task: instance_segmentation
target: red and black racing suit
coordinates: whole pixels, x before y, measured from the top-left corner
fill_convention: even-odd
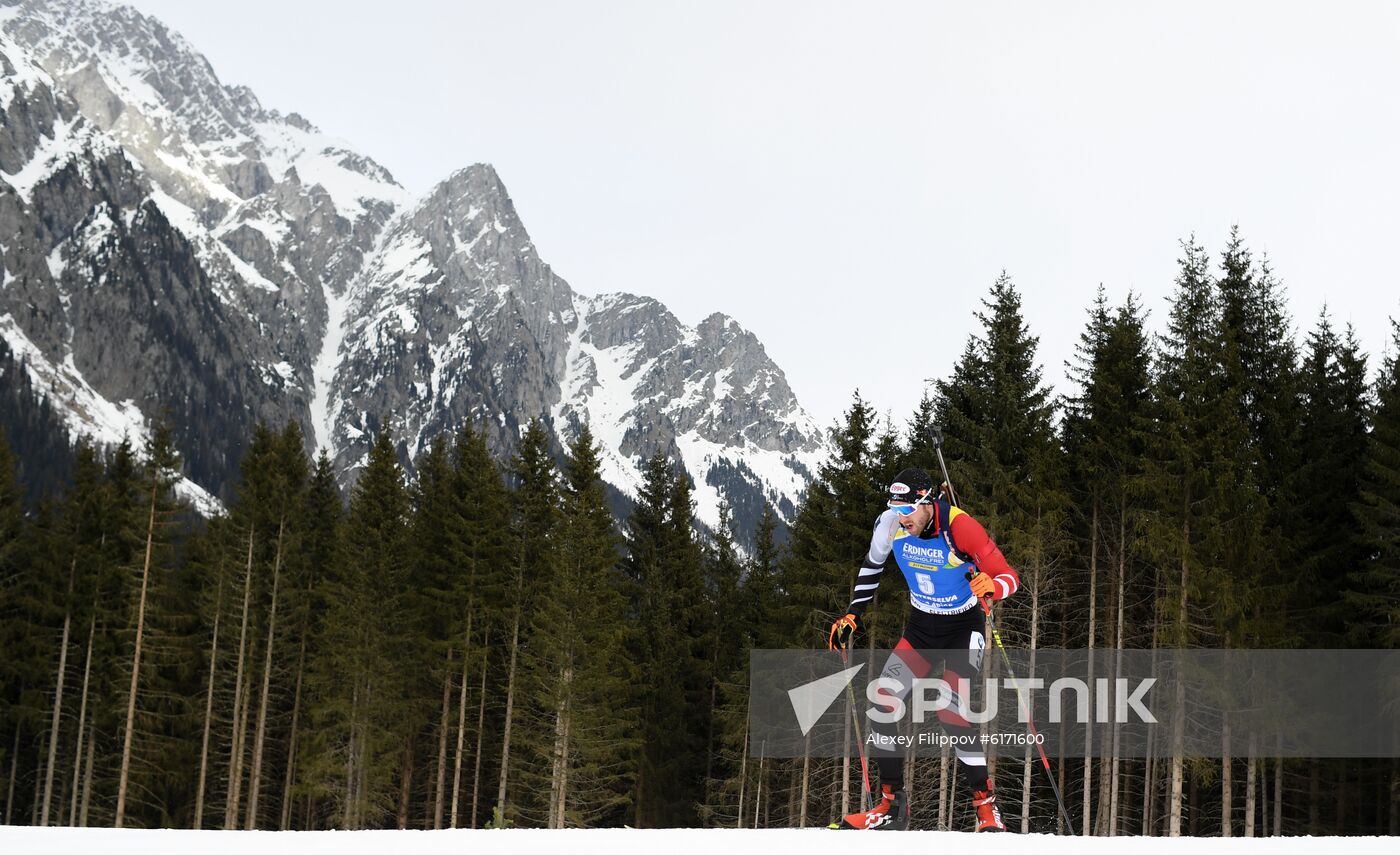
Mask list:
[[[901,639],[880,675],[899,684],[895,693],[902,701],[908,698],[914,680],[927,677],[941,658],[944,667],[943,678],[954,691],[953,703],[938,712],[939,721],[952,742],[968,782],[974,791],[987,790],[986,758],[974,727],[967,721],[967,701],[957,691],[960,679],[968,686],[980,669],[985,642],[983,613],[966,577],[973,568],[992,577],[995,601],[1007,598],[1019,588],[1019,578],[978,521],[945,501],[936,501],[929,526],[915,536],[904,531],[893,509],[882,513],[875,524],[870,548],[857,577],[849,612],[859,617],[873,596],[886,569],[899,568],[909,586],[912,607]],[[881,782],[903,788],[904,752],[900,749],[877,749],[880,745],[891,746],[899,726],[871,720],[871,731],[885,738],[874,743],[871,752],[877,759]]]

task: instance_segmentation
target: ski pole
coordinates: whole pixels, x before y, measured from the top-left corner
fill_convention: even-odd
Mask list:
[[[867,756],[864,747],[863,735],[859,722],[859,715],[852,683],[848,681],[846,685],[847,696],[856,738],[858,753],[860,759],[863,787],[861,794],[861,808],[862,812],[869,810],[873,796],[870,780]],[[843,664],[849,662],[848,655],[854,640],[853,632],[839,651]]]
[[[1016,677],[1007,652],[992,614],[992,602],[990,593],[982,602],[985,618],[997,649],[1001,652],[1003,664],[1016,689],[1020,706],[1026,712],[1028,728],[1056,800],[1060,815],[1071,836],[1075,833],[1057,783],[1034,722],[1031,707],[1023,692],[1021,683]],[[966,575],[969,580],[981,571],[973,570]]]
[[[931,429],[934,440],[934,445],[936,454],[944,480],[944,484],[947,488],[950,502],[954,507],[960,507],[953,489],[942,451],[943,435],[941,427],[934,424]]]

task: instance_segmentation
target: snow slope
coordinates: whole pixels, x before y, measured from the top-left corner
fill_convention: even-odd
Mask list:
[[[56,855],[60,853],[121,855],[181,855],[195,851],[207,855],[272,855],[409,853],[413,855],[460,855],[464,853],[538,853],[581,855],[657,855],[702,855],[750,853],[813,852],[850,849],[857,841],[848,836],[833,838],[823,829],[743,830],[713,829],[641,830],[621,829],[579,830],[462,830],[442,831],[274,832],[88,829],[0,827],[0,851],[30,855]],[[1350,855],[1393,855],[1400,847],[1400,839],[1379,837],[1319,838],[1080,838],[1039,835],[985,835],[974,840],[967,834],[947,832],[906,832],[892,840],[888,834],[862,843],[907,853],[975,852],[979,855],[1219,855],[1317,855],[1343,851]]]

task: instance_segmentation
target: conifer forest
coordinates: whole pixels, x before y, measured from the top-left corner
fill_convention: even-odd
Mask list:
[[[1011,277],[996,279],[975,318],[958,319],[966,346],[950,365],[927,364],[930,384],[916,413],[889,413],[857,393],[831,435],[831,452],[789,526],[768,510],[753,542],[694,524],[690,476],[660,452],[647,461],[644,485],[621,519],[611,508],[590,429],[532,423],[509,460],[498,460],[472,424],[434,441],[406,475],[391,436],[381,432],[347,496],[296,426],[262,425],[248,441],[238,485],[221,515],[202,519],[172,489],[181,466],[166,428],[110,449],[62,440],[23,449],[0,444],[0,801],[4,824],[252,829],[670,826],[797,827],[821,825],[859,803],[860,774],[847,759],[751,757],[746,738],[749,649],[825,647],[829,623],[842,614],[892,474],[908,465],[938,472],[931,436],[937,424],[961,504],[988,528],[1023,582],[996,614],[1007,646],[1079,648],[1395,648],[1400,642],[1400,324],[1385,354],[1364,354],[1351,330],[1327,317],[1291,318],[1278,276],[1235,235],[1220,249],[1183,241],[1172,296],[1162,307],[1101,288],[1086,312],[1068,387],[1053,391],[1042,379],[1035,334]],[[1265,747],[1232,759],[1060,758],[1053,769],[1076,833],[1107,835],[1400,834],[1400,759],[1277,759]],[[1063,832],[1047,780],[1018,749],[990,760],[1009,830]],[[908,764],[915,828],[968,828],[970,807],[947,754]],[[859,643],[893,647],[909,607],[902,582],[885,580]],[[6,397],[7,420],[45,416]]]

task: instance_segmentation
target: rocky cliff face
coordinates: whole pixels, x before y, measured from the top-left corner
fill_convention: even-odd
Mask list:
[[[485,164],[462,169],[414,201],[381,166],[303,120],[264,109],[249,90],[223,85],[203,58],[177,34],[132,10],[89,0],[0,0],[0,243],[4,250],[0,332],[73,429],[111,443],[164,415],[176,424],[191,483],[226,496],[248,431],[257,420],[301,422],[311,446],[329,450],[345,483],[352,481],[377,430],[392,428],[407,466],[435,435],[469,423],[486,427],[497,452],[509,454],[529,418],[543,417],[563,442],[586,420],[601,441],[608,480],[623,493],[635,493],[642,459],[661,448],[681,460],[697,482],[698,516],[713,525],[721,496],[736,506],[741,529],[750,530],[766,500],[788,517],[822,453],[823,439],[756,338],[721,314],[688,328],[654,299],[622,294],[581,297],[541,259],[497,174]]]
[[[258,369],[276,358],[276,352],[248,319],[219,296],[188,240],[168,221],[140,170],[112,140],[94,129],[47,75],[9,40],[0,36],[0,67],[6,75],[0,91],[4,120],[0,130],[0,245],[4,252],[3,284],[0,288],[0,332],[41,389],[63,409],[76,433],[91,435],[103,444],[142,439],[151,418],[165,417],[175,425],[191,481],[217,493],[225,486],[249,429],[259,420],[282,421],[290,415],[282,377],[264,377]]]

